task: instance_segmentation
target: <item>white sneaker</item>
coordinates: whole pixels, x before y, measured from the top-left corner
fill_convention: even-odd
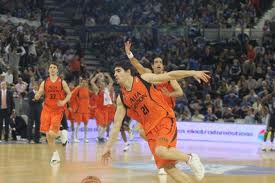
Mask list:
[[[159,170],[158,174],[161,175],[167,175],[166,170],[165,172],[164,168],[163,168],[159,169]]]
[[[50,164],[55,164],[60,162],[60,159],[58,151],[55,151],[55,153],[54,151],[51,159]]]
[[[75,138],[76,139],[73,139],[74,144],[75,143],[79,143],[80,141],[79,140]]]
[[[267,151],[267,146],[265,142],[263,142],[261,146],[262,146],[261,149],[263,151]]]
[[[197,154],[190,154],[191,157],[190,158],[187,163],[189,165],[193,172],[195,176],[199,181],[203,179],[204,178],[205,170],[204,166],[203,165],[200,160],[200,159]]]
[[[68,131],[66,130],[62,130],[61,133],[61,142],[64,147],[67,143],[68,141]]]
[[[89,140],[85,138],[84,141],[85,143],[89,143]]]
[[[124,153],[125,152],[129,150],[129,145],[125,145],[125,147],[123,149]]]

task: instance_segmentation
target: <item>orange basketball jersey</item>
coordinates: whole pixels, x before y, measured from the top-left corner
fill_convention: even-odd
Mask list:
[[[58,106],[57,104],[59,100],[63,100],[65,97],[65,93],[63,89],[62,83],[62,79],[58,77],[56,81],[54,82],[51,81],[50,78],[47,78],[44,83],[45,99],[44,103],[44,107],[46,107],[50,110],[55,111],[63,111],[65,110],[64,106]]]
[[[158,124],[164,117],[172,118],[176,117],[172,109],[163,98],[163,94],[155,88],[155,86],[149,83],[144,80],[139,76],[133,78],[134,79],[131,91],[127,91],[125,88],[121,88],[121,92],[120,96],[123,103],[127,109],[127,113],[130,117],[133,115],[137,117],[144,129],[146,134]]]
[[[173,92],[174,90],[172,86],[171,85],[170,81],[162,83],[156,85],[156,88],[161,91],[162,88],[166,88],[169,92]],[[172,108],[176,107],[175,106],[175,104],[176,98],[175,97],[171,97],[164,94],[163,95],[164,100],[168,103],[168,105]]]
[[[75,112],[80,113],[89,113],[89,108],[90,96],[89,89],[85,87],[77,87],[73,92],[76,97],[77,105],[78,103],[77,108]]]

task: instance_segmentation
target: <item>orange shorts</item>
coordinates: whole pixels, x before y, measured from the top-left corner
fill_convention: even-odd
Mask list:
[[[177,161],[173,160],[162,159],[155,155],[155,150],[157,146],[163,146],[169,148],[173,147],[174,148],[176,147],[177,141],[177,133],[176,120],[173,118],[163,118],[158,125],[154,128],[146,135],[150,149],[154,157],[155,161],[156,164],[158,168],[162,168],[164,166],[162,165],[171,164],[176,164],[176,162]]]
[[[95,112],[96,108],[92,108],[91,110],[90,108],[90,119],[94,119],[95,117],[96,110]]]
[[[97,108],[95,112],[95,117],[97,125],[105,127],[107,126],[112,122],[108,119],[112,118],[108,115],[110,115],[109,112],[110,112],[108,107],[104,107],[102,108]]]
[[[67,119],[71,121],[74,121],[75,119],[75,115],[73,111],[68,110]]]
[[[63,111],[53,111],[48,109],[44,107],[43,107],[40,118],[40,123],[41,121],[40,127],[40,131],[44,133],[48,133],[50,130],[56,133],[59,132],[60,127],[61,123],[64,113]]]
[[[79,123],[82,122],[87,123],[90,118],[90,114],[88,113],[76,113],[75,112],[74,117],[75,122]]]

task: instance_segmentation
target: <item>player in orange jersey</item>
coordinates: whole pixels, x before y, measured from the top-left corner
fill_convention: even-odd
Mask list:
[[[164,168],[167,173],[177,182],[185,182],[187,178],[185,174],[175,167],[176,162],[181,161],[186,162],[192,169],[197,179],[203,179],[205,171],[203,166],[197,154],[186,154],[176,149],[176,142],[177,132],[175,115],[171,107],[165,101],[161,92],[155,88],[154,83],[160,83],[171,80],[177,80],[188,77],[194,77],[199,82],[208,82],[211,77],[202,71],[185,71],[181,70],[177,71],[173,71],[161,74],[146,73],[136,77],[132,76],[130,62],[122,62],[116,63],[114,71],[115,78],[121,88],[121,92],[117,99],[117,109],[115,115],[114,125],[112,129],[110,137],[103,151],[102,159],[104,162],[109,160],[111,156],[111,148],[117,137],[121,127],[124,116],[130,111],[137,114],[139,118],[139,121],[142,125],[151,151],[154,156],[156,164],[158,168]],[[129,59],[133,59],[134,57],[132,53],[128,53],[127,55]]]
[[[76,101],[77,106],[75,110],[74,109],[75,121],[77,123],[77,127],[75,129],[75,134],[73,142],[77,143],[79,142],[78,137],[78,132],[80,125],[81,122],[85,123],[84,124],[84,142],[87,143],[89,142],[87,137],[88,127],[88,123],[90,116],[90,92],[88,86],[88,80],[84,78],[83,77],[80,81],[80,85],[74,89],[72,93],[72,97],[74,97]]]
[[[68,120],[70,121],[71,127],[71,141],[73,141],[75,129],[74,123],[74,119],[75,117],[74,112],[76,109],[76,104],[75,100],[76,101],[73,96],[71,96],[70,101],[68,103],[67,112],[66,110]],[[70,90],[71,92],[73,91],[75,87],[75,83],[74,82],[70,82],[69,85]]]
[[[91,80],[91,85],[97,96],[96,103],[95,117],[98,128],[98,136],[97,141],[100,143],[105,142],[104,135],[108,127],[112,121],[113,117],[114,114],[112,114],[113,106],[113,92],[112,94],[113,88],[113,81],[111,77],[108,73],[97,73]],[[107,77],[107,82],[106,80]]]
[[[56,150],[55,141],[56,138],[61,135],[61,141],[64,134],[61,134],[59,130],[61,123],[62,118],[65,110],[65,104],[70,100],[71,94],[70,90],[66,82],[59,77],[58,76],[58,67],[55,63],[51,63],[48,69],[49,77],[41,83],[38,91],[34,97],[35,100],[39,100],[43,93],[45,97],[44,104],[41,114],[41,120],[40,130],[42,133],[46,133],[47,137],[47,141],[51,151],[53,152],[53,154],[50,162],[55,163],[60,162],[59,152]]]
[[[172,81],[168,81],[161,83],[155,84],[156,88],[162,92],[164,98],[167,103],[172,109],[175,107],[176,97],[179,97],[183,95],[183,93],[182,89],[177,81],[178,80],[170,80]],[[159,57],[155,57],[151,66],[154,74],[161,74],[165,72],[164,69],[164,65],[163,60]],[[147,68],[146,68],[135,58],[134,58],[130,60],[131,64],[133,65],[140,75],[146,73],[152,73],[151,69]],[[125,44],[125,50],[126,54],[131,52],[131,43],[132,42],[128,41]],[[142,128],[139,123],[138,127],[140,135],[140,136],[146,140],[143,128]],[[165,169],[160,169],[159,172],[160,175],[164,175],[167,173],[163,170]]]

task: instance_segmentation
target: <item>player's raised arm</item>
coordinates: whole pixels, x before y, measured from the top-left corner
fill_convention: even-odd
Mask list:
[[[153,72],[149,69],[144,67],[133,55],[131,51],[131,43],[132,42],[128,41],[127,42],[126,41],[124,45],[125,47],[125,52],[130,61],[130,62],[133,66],[138,72],[140,75],[146,73],[151,73]]]

